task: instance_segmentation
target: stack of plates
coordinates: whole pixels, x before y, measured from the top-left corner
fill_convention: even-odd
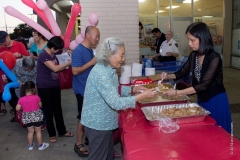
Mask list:
[[[129,65],[123,65],[125,66],[121,66],[121,77],[131,77],[131,66]]]
[[[131,71],[131,66],[127,65],[123,65],[125,66],[121,66],[121,71],[120,84],[129,84],[130,83]]]
[[[129,84],[130,82],[130,77],[120,77],[120,84]]]
[[[155,75],[155,68],[145,68],[145,76]]]
[[[142,76],[142,64],[138,63],[133,63],[132,66],[132,74],[133,78],[135,76]]]

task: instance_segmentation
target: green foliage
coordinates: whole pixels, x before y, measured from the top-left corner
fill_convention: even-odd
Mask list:
[[[20,23],[22,24],[17,24],[19,25],[15,28],[13,33],[11,34],[10,35],[11,39],[15,39],[19,37],[28,38],[32,36],[32,28],[25,23]]]

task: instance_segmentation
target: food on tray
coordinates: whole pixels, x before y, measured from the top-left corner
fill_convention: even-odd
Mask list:
[[[158,85],[156,83],[151,83],[143,86],[147,88],[149,89],[154,88],[156,88]]]
[[[172,88],[174,87],[170,84],[165,84],[167,83],[163,84],[165,83],[161,83],[158,87],[160,91],[166,91],[171,88]]]
[[[141,109],[143,112],[146,118],[150,123],[150,124],[154,126],[158,126],[162,124],[162,122],[164,122],[169,119],[175,122],[177,122],[177,124],[183,124],[196,122],[200,122],[204,120],[206,116],[210,114],[210,112],[197,104],[198,103],[180,103],[182,104],[162,105],[156,106],[142,107]]]
[[[192,116],[199,115],[200,113],[200,108],[196,106],[193,107],[181,108],[172,107],[174,108],[167,109],[163,109],[160,113],[161,115],[169,117],[177,117]]]
[[[186,96],[172,96],[164,95],[163,93],[159,93],[159,94],[152,98],[146,98],[142,100],[138,101],[141,103],[144,103],[157,102],[174,101],[177,101],[186,100]]]

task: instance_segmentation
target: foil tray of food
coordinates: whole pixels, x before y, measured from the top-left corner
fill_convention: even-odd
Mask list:
[[[210,112],[196,103],[186,103],[184,104],[179,104],[167,105],[155,106],[143,107],[141,108],[146,118],[150,123],[151,125],[155,126],[159,126],[159,123],[161,119],[171,118],[172,121],[179,123],[177,124],[182,124],[191,123],[200,122],[204,120],[206,116],[210,114]]]
[[[190,98],[186,95],[176,96],[172,96],[164,95],[164,93],[160,92],[159,94],[154,97],[150,98],[146,98],[139,101],[140,106],[146,106],[157,105],[161,105],[174,104],[187,103]]]
[[[151,83],[143,86],[149,89],[154,88],[156,88],[156,91],[159,92],[155,97],[151,98],[147,98],[143,99],[138,102],[142,107],[144,106],[159,105],[176,104],[183,103],[187,103],[190,98],[186,95],[176,96],[168,96],[163,93],[169,89],[173,88],[173,85],[169,83],[162,83],[159,85],[156,83]]]

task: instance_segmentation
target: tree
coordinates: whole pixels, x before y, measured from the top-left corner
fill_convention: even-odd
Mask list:
[[[28,38],[32,36],[32,28],[28,25],[25,23],[21,23],[13,30],[15,31],[11,34],[10,35],[11,39],[15,39],[19,37]]]

